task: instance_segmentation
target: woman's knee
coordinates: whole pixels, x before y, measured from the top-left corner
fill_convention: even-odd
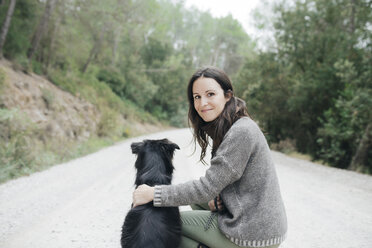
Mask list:
[[[198,242],[192,239],[185,236],[182,236],[180,246],[179,244],[179,248],[196,248],[198,246]]]

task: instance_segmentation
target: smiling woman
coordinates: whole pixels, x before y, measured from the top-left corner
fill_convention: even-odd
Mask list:
[[[193,74],[188,84],[189,120],[192,125],[194,134],[194,141],[199,143],[202,149],[200,160],[203,161],[210,138],[213,142],[211,165],[206,172],[205,176],[195,180],[176,185],[157,185],[153,187],[146,185],[141,185],[133,192],[133,201],[135,207],[153,201],[154,207],[165,207],[186,205],[190,204],[193,210],[181,212],[182,230],[181,248],[196,247],[232,248],[237,247],[256,247],[277,248],[286,237],[287,221],[274,165],[266,139],[257,124],[249,117],[244,101],[234,96],[231,81],[224,71],[214,67],[207,67],[199,70]]]
[[[195,138],[201,147],[202,149],[200,160],[203,161],[208,145],[208,136],[213,139],[212,153],[213,155],[221,143],[224,136],[234,122],[241,117],[249,115],[244,101],[234,96],[232,84],[228,76],[221,70],[215,67],[210,66],[199,70],[191,77],[187,90],[189,103],[189,119],[195,131]]]
[[[205,122],[209,122],[214,120],[220,115],[224,108],[227,101],[230,100],[231,96],[229,93],[225,95],[220,85],[212,78],[207,78],[201,77],[194,82],[193,88],[194,106],[196,110],[200,116]]]

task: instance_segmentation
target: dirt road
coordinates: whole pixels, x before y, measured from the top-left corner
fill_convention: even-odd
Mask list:
[[[40,173],[14,180],[0,186],[0,248],[88,248],[119,248],[121,225],[130,206],[135,172],[133,165],[136,157],[130,151],[130,143],[147,138],[155,139],[167,138],[178,144],[182,150],[176,152],[174,163],[176,167],[174,183],[183,182],[203,175],[206,167],[197,162],[198,152],[192,157],[191,132],[185,128],[131,139],[93,154],[59,165]],[[355,173],[317,165],[309,162],[289,157],[273,151],[273,157],[276,164],[283,197],[288,214],[289,228],[287,239],[280,248],[372,248],[372,177]],[[189,207],[181,207],[182,211]]]

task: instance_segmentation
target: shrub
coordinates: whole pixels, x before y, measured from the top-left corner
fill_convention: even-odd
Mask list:
[[[122,129],[118,118],[118,114],[114,111],[108,108],[104,108],[103,110],[102,108],[100,122],[98,123],[97,134],[100,137],[105,137],[105,136],[109,137],[120,136],[122,132]]]
[[[295,141],[290,139],[284,139],[286,140],[282,140],[278,143],[273,143],[270,145],[271,149],[285,153],[290,153],[296,151],[295,145]]]
[[[37,127],[30,122],[26,115],[22,114],[19,110],[15,109],[10,110],[1,108],[0,113],[0,183],[7,179],[15,177],[21,174],[26,174],[30,173],[36,157],[35,153],[33,152],[36,145],[35,139],[32,139],[33,134],[37,132]]]
[[[0,92],[1,90],[1,89],[3,86],[5,82],[5,79],[6,75],[4,71],[0,68]]]

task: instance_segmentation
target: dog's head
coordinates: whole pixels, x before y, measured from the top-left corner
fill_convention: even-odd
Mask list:
[[[174,168],[172,164],[172,161],[174,154],[175,149],[180,149],[178,145],[172,142],[167,139],[162,139],[158,140],[145,140],[141,142],[135,142],[131,144],[132,153],[137,155],[137,160],[135,164],[136,169],[140,172],[145,170],[154,169],[154,167],[158,168],[161,172],[165,173],[170,176],[172,175]]]
[[[174,153],[175,149],[180,149],[178,145],[174,143],[173,143],[167,139],[161,139],[157,140],[145,140],[141,142],[135,142],[131,144],[132,153],[138,155],[146,150],[153,150],[161,152],[165,154],[171,158],[173,158]]]

